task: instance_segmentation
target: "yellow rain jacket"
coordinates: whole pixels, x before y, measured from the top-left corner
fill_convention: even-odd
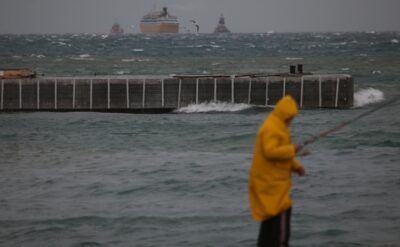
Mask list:
[[[249,180],[249,196],[252,215],[255,220],[263,221],[281,213],[291,207],[292,203],[290,198],[291,178],[291,172],[298,169],[301,165],[295,158],[295,148],[290,139],[290,130],[284,121],[297,115],[298,111],[297,105],[291,96],[285,96],[278,102],[276,106],[263,123],[257,134]]]

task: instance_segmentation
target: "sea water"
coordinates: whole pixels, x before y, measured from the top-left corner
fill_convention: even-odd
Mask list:
[[[251,219],[247,194],[247,183],[256,131],[270,110],[261,111],[249,105],[218,102],[205,102],[179,109],[172,114],[116,114],[81,112],[59,113],[0,113],[0,246],[255,246],[259,224]],[[102,74],[166,75],[183,73],[206,74],[286,71],[289,64],[303,63],[306,71],[317,73],[347,73],[355,76],[355,107],[347,110],[302,110],[292,125],[292,142],[300,143],[317,134],[400,96],[400,56],[399,33],[320,33],[290,34],[268,34],[194,35],[128,35],[115,38],[99,35],[0,35],[0,64],[4,67],[29,67],[44,74],[62,76]],[[400,246],[400,105],[397,101],[308,146],[311,155],[298,158],[308,174],[300,178],[293,174],[293,204],[291,246]]]

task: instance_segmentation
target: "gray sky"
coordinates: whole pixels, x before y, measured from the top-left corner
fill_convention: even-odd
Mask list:
[[[0,33],[108,33],[114,21],[118,21],[127,33],[138,32],[139,23],[142,16],[150,11],[156,2],[158,7],[167,6],[171,15],[176,15],[179,19],[181,26],[193,30],[193,26],[189,19],[195,19],[200,26],[200,32],[207,33],[212,32],[217,24],[220,14],[224,14],[227,26],[232,32],[266,32],[270,31],[285,32],[334,31],[400,31],[400,0],[0,0]],[[132,31],[131,24],[137,28]]]

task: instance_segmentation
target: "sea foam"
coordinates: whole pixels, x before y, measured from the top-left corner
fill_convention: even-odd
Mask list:
[[[381,101],[384,100],[384,94],[382,91],[372,88],[369,88],[365,89],[361,89],[354,94],[354,106],[356,107],[360,107],[364,106],[368,104],[376,103]]]
[[[251,107],[251,105],[246,104],[242,103],[238,104],[234,104],[225,102],[203,102],[205,103],[195,104],[191,104],[185,107],[184,107],[177,109],[177,112],[186,113],[195,113],[214,112],[232,112],[241,111],[247,109]]]
[[[217,112],[233,112],[242,111],[248,109],[252,107],[251,105],[242,103],[238,104],[234,104],[226,102],[205,102],[197,104],[191,104],[185,107],[182,107],[176,110],[176,112],[185,113],[196,113]],[[377,103],[384,100],[384,93],[378,89],[371,88],[361,89],[354,94],[354,107],[362,107],[369,104]]]

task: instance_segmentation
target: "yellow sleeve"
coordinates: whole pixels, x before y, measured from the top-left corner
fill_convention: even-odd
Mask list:
[[[300,162],[296,159],[293,159],[292,166],[292,171],[294,171],[298,170],[301,166]]]
[[[263,150],[265,157],[270,158],[268,159],[282,160],[286,160],[291,159],[295,157],[295,148],[293,144],[283,145],[279,145],[281,137],[280,137],[278,133],[270,132],[266,133],[264,133],[262,137],[263,145]]]

